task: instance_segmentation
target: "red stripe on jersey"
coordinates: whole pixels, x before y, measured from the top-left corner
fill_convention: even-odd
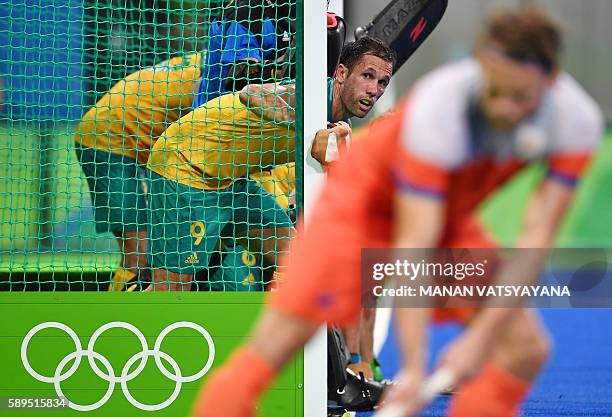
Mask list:
[[[399,149],[394,163],[393,172],[397,180],[402,183],[420,190],[426,190],[437,194],[444,195],[448,189],[450,178],[450,173],[443,169],[425,161],[402,149]]]
[[[555,154],[550,157],[548,165],[550,171],[568,178],[578,179],[589,163],[591,158],[591,153],[585,153],[580,154],[574,153],[566,153],[564,154]]]

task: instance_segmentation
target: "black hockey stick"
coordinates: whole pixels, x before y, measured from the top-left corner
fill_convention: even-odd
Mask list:
[[[394,69],[394,73],[406,62],[438,25],[444,15],[447,8],[448,0],[393,0],[367,25],[356,28],[354,36],[358,39],[366,35],[380,39],[391,47],[397,55],[397,61]]]

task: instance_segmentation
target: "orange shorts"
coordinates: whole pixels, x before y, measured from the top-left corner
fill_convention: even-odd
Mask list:
[[[270,293],[270,301],[272,308],[316,324],[335,323],[345,326],[353,322],[359,315],[361,307],[360,259],[361,251],[359,228],[352,226],[340,227],[336,224],[311,223],[307,233],[298,235],[293,243],[287,260],[288,266],[286,277],[277,291]]]
[[[474,214],[461,219],[460,221],[454,222],[449,227],[442,243],[440,246],[444,248],[496,248],[497,246],[480,221]],[[435,308],[433,317],[435,322],[456,322],[464,325],[468,324],[479,310],[476,308],[466,307],[464,308]]]

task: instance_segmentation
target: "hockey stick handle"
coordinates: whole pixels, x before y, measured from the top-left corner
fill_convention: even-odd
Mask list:
[[[456,379],[453,372],[446,368],[440,368],[433,373],[425,382],[420,393],[420,401],[425,404],[429,403],[438,395],[443,391],[454,384]],[[374,417],[405,417],[405,408],[398,404],[394,404],[383,408],[380,412],[376,413]]]

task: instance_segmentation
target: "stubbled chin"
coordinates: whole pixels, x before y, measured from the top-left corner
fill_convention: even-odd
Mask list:
[[[505,120],[499,119],[490,119],[488,122],[491,127],[496,131],[501,132],[503,133],[512,131],[514,129],[515,125]]]
[[[359,109],[359,111],[362,116],[363,117],[369,113],[371,111],[372,107],[369,107],[365,108],[360,106]]]
[[[361,118],[365,117],[366,111],[365,113],[362,109],[358,107],[359,108],[355,108],[350,111],[352,117],[356,117]]]

